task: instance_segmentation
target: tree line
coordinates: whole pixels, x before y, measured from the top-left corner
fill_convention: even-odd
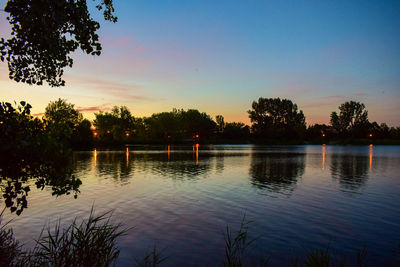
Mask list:
[[[34,126],[30,126],[33,134],[40,127],[55,143],[65,145],[60,149],[73,148],[79,149],[92,147],[96,145],[112,145],[138,143],[180,143],[184,142],[211,143],[263,142],[282,143],[324,143],[357,142],[361,140],[368,142],[380,140],[400,140],[400,127],[390,127],[384,123],[380,124],[368,121],[368,113],[364,104],[353,101],[346,102],[340,105],[337,111],[331,113],[330,124],[316,124],[306,127],[306,119],[303,111],[298,109],[297,105],[288,99],[272,98],[261,98],[253,102],[251,108],[248,112],[251,122],[250,126],[240,122],[225,122],[223,115],[217,115],[214,120],[209,114],[193,109],[174,109],[169,112],[155,113],[148,117],[135,117],[126,106],[114,106],[111,111],[94,113],[95,118],[92,122],[84,118],[74,105],[63,99],[59,99],[48,104],[42,118],[32,117],[27,120]],[[23,116],[31,106],[22,101],[20,106],[14,109],[15,113]],[[10,119],[5,117],[12,115],[3,112],[1,124],[9,123]],[[13,107],[8,103],[2,103],[2,107]]]

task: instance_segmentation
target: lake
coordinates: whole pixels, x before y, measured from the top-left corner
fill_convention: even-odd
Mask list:
[[[15,218],[12,224],[16,238],[24,242],[26,247],[30,247],[46,223],[52,224],[60,218],[66,224],[76,217],[87,217],[93,205],[97,213],[113,210],[114,220],[132,228],[127,235],[119,239],[121,252],[117,266],[128,266],[155,245],[168,257],[163,266],[179,266],[197,263],[201,265],[217,265],[224,255],[224,232],[228,224],[235,231],[245,215],[249,222],[249,236],[258,238],[251,253],[255,260],[262,256],[269,256],[273,265],[286,264],[293,255],[303,256],[312,249],[329,247],[334,255],[344,256],[351,261],[355,259],[357,250],[367,249],[367,261],[375,266],[393,263],[400,252],[400,146],[258,146],[254,145],[172,146],[131,146],[122,151],[102,151],[76,152],[73,157],[74,174],[82,180],[81,192],[75,200],[71,194],[53,198],[51,189],[37,190],[32,185],[27,207],[20,216],[6,214],[5,219]]]

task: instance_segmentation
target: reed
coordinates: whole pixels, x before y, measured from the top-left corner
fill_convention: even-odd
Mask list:
[[[67,228],[61,229],[61,220],[56,224],[52,230],[50,226],[43,230],[39,237],[33,250],[29,252],[25,259],[28,259],[30,266],[56,266],[60,267],[67,266],[80,266],[84,267],[99,266],[110,266],[115,262],[119,255],[120,251],[117,245],[117,238],[125,234],[127,230],[122,228],[121,224],[113,224],[110,220],[112,216],[112,212],[107,212],[96,216],[92,207],[89,217],[78,224],[76,218]]]
[[[9,222],[8,222],[4,224],[2,222],[2,216],[5,209],[3,209],[3,210],[0,214],[0,267],[7,266],[13,266],[17,265],[18,259],[21,255],[22,254],[21,250],[21,246],[19,242],[14,238],[13,231],[11,228],[9,229],[6,228]]]

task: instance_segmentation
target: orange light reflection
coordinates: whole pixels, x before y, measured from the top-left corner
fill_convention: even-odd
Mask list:
[[[373,151],[373,146],[371,143],[369,146],[369,165],[370,169],[372,169],[372,165]]]
[[[94,166],[98,165],[97,164],[97,151],[95,147],[94,152]]]
[[[168,160],[170,160],[170,145],[168,145]]]
[[[325,167],[325,158],[326,148],[325,144],[323,144],[322,149],[322,168],[324,171]]]
[[[199,144],[196,144],[196,165],[198,165],[199,151]]]
[[[126,147],[126,164],[127,168],[129,164],[129,149],[130,148]]]

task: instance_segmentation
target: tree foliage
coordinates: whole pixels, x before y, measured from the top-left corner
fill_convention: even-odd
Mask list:
[[[102,49],[97,31],[100,27],[99,23],[92,18],[89,12],[86,0],[8,0],[4,10],[8,15],[7,19],[11,25],[11,39],[0,38],[0,59],[8,61],[9,75],[10,79],[31,84],[42,85],[45,80],[51,86],[64,86],[65,82],[62,78],[65,67],[72,67],[73,60],[70,54],[79,48],[84,52],[91,55],[100,55]],[[97,9],[102,10],[105,19],[116,23],[117,19],[113,14],[114,10],[112,0],[95,0]]]
[[[27,198],[30,188],[28,180],[34,179],[36,187],[42,189],[45,187],[51,187],[53,195],[70,194],[71,191],[77,195],[79,186],[82,182],[71,175],[70,160],[70,148],[61,143],[62,139],[56,138],[47,131],[45,123],[41,120],[37,118],[33,118],[30,113],[31,106],[23,101],[16,107],[9,103],[2,102],[0,105],[0,153],[2,156],[0,163],[0,185],[6,207],[10,208],[11,212],[15,212],[19,215],[28,204]]]
[[[75,109],[74,104],[69,103],[64,99],[59,98],[58,100],[50,102],[45,109],[44,120],[49,124],[59,124],[71,127],[75,127],[81,122],[83,118],[79,111]]]
[[[224,117],[221,115],[217,115],[216,118],[217,127],[219,132],[223,132],[224,128],[225,128],[225,124]]]
[[[99,136],[102,140],[110,142],[120,142],[131,138],[131,134],[133,133],[135,120],[129,109],[125,106],[118,107],[114,106],[111,112],[103,112],[95,113],[94,125]]]
[[[148,138],[159,141],[181,141],[185,139],[193,139],[197,140],[201,139],[203,140],[208,138],[215,132],[216,124],[207,113],[192,109],[187,110],[179,109],[174,109],[170,112],[157,113],[143,120],[144,123],[145,133]]]
[[[339,111],[340,111],[339,115],[335,112],[331,113],[330,123],[335,130],[340,133],[345,134],[351,133],[353,135],[365,135],[368,130],[369,126],[368,116],[368,112],[365,108],[365,105],[362,103],[354,101],[350,101],[344,103],[339,106]]]
[[[305,122],[305,117],[302,111],[299,111],[297,105],[290,100],[277,98],[264,98],[260,97],[257,102],[253,100],[252,109],[248,111],[252,124],[252,129],[254,133],[261,137],[270,137],[274,138],[287,137],[299,137],[304,133],[306,125]]]
[[[225,123],[222,135],[224,139],[231,139],[244,140],[244,141],[248,139],[250,135],[250,130],[249,126],[245,125],[244,123],[238,122],[229,122]]]

